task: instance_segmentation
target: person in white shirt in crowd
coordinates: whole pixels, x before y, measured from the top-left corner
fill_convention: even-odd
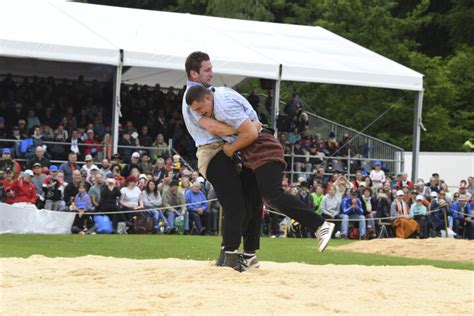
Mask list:
[[[372,187],[376,190],[381,187],[382,187],[386,180],[385,174],[383,170],[381,169],[382,165],[382,164],[378,159],[374,164],[374,169],[370,172],[369,176],[372,182]]]
[[[103,178],[105,179],[108,173],[111,172],[111,164],[109,159],[104,158],[103,160],[102,158],[102,162],[100,170],[101,173]]]
[[[162,210],[158,209],[162,207],[162,198],[157,185],[154,180],[149,180],[146,185],[145,189],[142,191],[144,207],[146,208],[148,213],[153,219],[154,229],[154,233],[160,232],[160,220],[162,221],[165,229],[165,233],[169,233],[172,229],[172,227],[164,216]]]
[[[327,191],[327,194],[323,198],[321,204],[321,214],[323,218],[327,220],[336,219],[340,212],[341,200],[337,197],[336,193],[336,189],[334,186],[330,186]],[[334,223],[337,225],[335,229],[337,238],[340,234],[340,221]]]
[[[143,198],[141,190],[137,186],[137,178],[134,176],[127,177],[125,186],[120,190],[121,196],[119,203],[124,210],[134,210],[143,209],[144,205],[143,204]],[[126,216],[129,220],[133,217],[134,213],[127,213]]]
[[[100,169],[95,165],[93,161],[93,157],[89,154],[85,156],[85,164],[82,166],[81,171],[86,171],[87,173],[86,181],[90,182],[90,180],[91,172],[92,168],[96,168],[98,170]]]

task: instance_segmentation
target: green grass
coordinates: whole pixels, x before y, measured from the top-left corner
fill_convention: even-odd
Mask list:
[[[69,235],[0,235],[0,257],[28,257],[36,254],[51,257],[75,257],[89,255],[95,255],[137,259],[178,258],[200,260],[213,260],[217,257],[220,241],[219,237],[189,236],[125,235],[97,235],[91,236]],[[261,249],[258,255],[260,260],[280,262],[299,262],[311,264],[329,264],[384,265],[429,265],[442,268],[474,270],[474,263],[464,262],[452,262],[437,260],[416,259],[339,251],[335,249],[329,249],[323,253],[319,253],[316,248],[316,242],[312,239],[279,239],[261,238]],[[352,242],[341,240],[332,240],[331,246],[339,246]]]

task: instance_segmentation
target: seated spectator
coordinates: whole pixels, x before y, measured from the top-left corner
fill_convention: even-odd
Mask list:
[[[0,175],[1,177],[6,169],[11,169],[13,172],[15,178],[17,175],[21,170],[21,169],[17,163],[12,159],[11,155],[11,151],[9,148],[5,148],[2,153],[2,157],[0,160]]]
[[[332,186],[330,186],[327,191],[329,192],[323,197],[321,204],[321,214],[324,219],[328,220],[332,220],[337,218],[340,212],[341,201],[340,201],[336,195],[336,189]],[[336,227],[335,232],[340,231],[340,223],[336,221]]]
[[[140,145],[140,146],[147,147],[151,147],[152,145],[152,139],[149,135],[149,129],[147,125],[143,125],[140,130],[140,132],[138,138]]]
[[[41,124],[40,120],[39,119],[36,115],[35,111],[33,109],[29,109],[31,110],[28,110],[27,117],[26,122],[27,120],[27,129],[31,129],[35,127],[36,126],[40,126]]]
[[[311,172],[312,165],[306,157],[295,157],[294,160],[294,165],[296,173],[307,172],[307,173]],[[295,143],[293,153],[294,155],[303,156],[307,156],[310,154],[309,153],[306,146],[302,147],[300,143]]]
[[[288,135],[288,141],[290,144],[294,144],[300,141],[301,137],[301,135],[300,135],[297,127],[295,127]]]
[[[125,222],[126,219],[123,213],[119,213],[120,211],[118,204],[121,196],[120,189],[116,184],[115,180],[112,175],[108,175],[106,181],[106,185],[101,188],[100,196],[100,200],[97,210],[100,212],[117,212],[117,214],[106,214],[112,222],[114,231],[117,232],[118,222]]]
[[[137,210],[143,209],[143,197],[140,190],[137,186],[137,178],[134,176],[129,176],[126,180],[125,186],[120,189],[121,197],[119,202],[121,207],[124,211]],[[124,216],[126,216],[130,222],[133,217],[135,213],[128,213]]]
[[[164,137],[163,134],[158,134],[154,143],[153,141],[152,147],[155,147],[155,149],[152,149],[151,153],[151,157],[152,161],[156,161],[160,158],[167,158],[168,156],[169,151],[168,144],[164,141]]]
[[[62,181],[58,176],[58,167],[54,165],[49,167],[50,175],[46,177],[46,178],[42,186],[45,202],[44,208],[48,210],[58,211],[63,208],[64,208],[65,204],[63,198],[61,190]]]
[[[169,233],[172,231],[172,227],[164,216],[162,211],[159,209],[162,205],[162,198],[155,181],[150,179],[147,184],[145,190],[142,191],[143,197],[144,206],[148,213],[153,219],[154,229],[154,233],[160,232],[160,220],[162,221],[165,229],[165,233]]]
[[[4,170],[3,178],[4,176],[3,180],[0,180],[1,186],[2,186],[5,193],[4,202],[8,204],[12,204],[14,198],[10,196],[7,194],[10,190],[10,188],[13,182],[14,182],[13,173],[12,169],[9,167]]]
[[[427,209],[423,204],[423,199],[424,199],[422,195],[418,195],[416,198],[416,203],[411,205],[410,212],[410,217],[415,220],[416,220],[420,229],[420,236],[421,238],[425,238],[429,237],[429,230],[428,219],[427,215],[428,215]]]
[[[144,151],[141,156],[140,158],[139,169],[143,174],[152,174],[153,172],[154,166],[152,165],[150,161],[150,157],[147,151]]]
[[[117,187],[121,188],[125,186],[126,179],[121,174],[121,170],[119,165],[114,165],[110,168],[112,169],[113,178],[115,179]]]
[[[75,170],[79,170],[79,168],[77,164],[77,153],[73,152],[70,152],[68,156],[68,162],[64,163],[60,165],[59,170],[64,173],[64,181],[68,183],[72,183],[72,175]]]
[[[72,182],[68,183],[64,190],[64,200],[67,208],[68,207],[74,202],[75,195],[76,196],[79,191],[79,185],[83,182],[85,183],[86,187],[86,191],[88,191],[90,187],[90,184],[84,181],[79,170],[74,170],[72,176]],[[64,209],[65,212],[68,209]]]
[[[83,142],[81,138],[80,137],[78,130],[73,130],[71,134],[71,137],[66,141],[70,143],[71,143],[69,150],[69,151],[74,153],[77,155],[81,155],[80,147],[79,147],[82,142]]]
[[[126,178],[131,175],[131,171],[134,167],[135,168],[139,170],[139,174],[142,173],[140,166],[140,154],[137,152],[133,152],[130,159],[130,163],[125,165],[122,169],[121,172],[122,176],[123,176]]]
[[[48,167],[49,167],[50,163],[49,159],[48,159],[44,156],[45,152],[43,146],[37,146],[35,150],[35,155],[27,161],[27,168],[29,169],[33,169],[33,165],[37,163],[39,163],[39,164],[41,168]]]
[[[84,146],[84,154],[89,155],[93,156],[91,157],[96,157],[97,153],[101,151],[100,142],[94,138],[94,131],[90,128],[87,132],[87,138],[83,143],[88,145],[89,146]],[[92,145],[98,145],[96,146],[90,146]]]
[[[168,175],[168,171],[165,168],[165,162],[163,158],[159,158],[156,162],[154,169],[152,173],[155,181],[158,183],[159,183]]]
[[[163,198],[163,206],[167,208],[164,213],[172,230],[174,227],[174,221],[176,217],[182,216],[184,219],[184,229],[185,233],[189,233],[189,218],[187,214],[185,206],[179,206],[185,204],[185,199],[183,194],[178,188],[179,183],[177,180],[173,180],[170,184],[169,189],[164,192],[162,196]]]
[[[218,234],[219,222],[219,216],[221,208],[221,206],[217,198],[214,188],[211,186],[208,192],[207,198],[209,201],[208,209],[210,210],[211,220],[211,235],[216,235]]]
[[[336,191],[336,196],[342,201],[344,194],[347,190],[351,190],[352,189],[352,185],[343,174],[337,178],[333,185],[335,187]]]
[[[403,191],[399,190],[396,193],[396,197],[395,201],[391,204],[391,217],[393,217],[392,225],[395,231],[396,237],[401,238],[409,238],[414,234],[419,232],[419,228],[418,224],[415,220],[410,218],[410,213],[407,203],[403,200],[404,195]]]
[[[385,173],[384,172],[381,168],[382,167],[382,163],[381,162],[377,160],[374,164],[374,169],[372,170],[371,171],[369,176],[372,182],[372,184],[373,188],[377,190],[378,188],[383,187],[383,185],[386,181]]]
[[[211,219],[209,211],[206,197],[201,190],[201,183],[197,181],[192,184],[191,189],[187,190],[185,194],[185,200],[188,205],[187,209],[189,213],[190,223],[194,222],[198,233],[201,234],[209,233],[211,225]]]
[[[318,215],[322,215],[322,203],[324,196],[324,191],[323,186],[318,184],[315,188],[315,191],[311,193],[312,203],[311,205],[312,207]],[[305,191],[308,189],[303,186],[303,181],[300,185],[303,189],[301,190]],[[301,191],[300,194],[301,196]]]
[[[90,214],[88,214],[89,210],[87,209],[87,205],[83,202],[79,202],[74,209],[70,210],[78,213],[75,218],[71,230],[72,234],[80,234],[82,235],[95,233],[95,226],[93,218]]]
[[[349,219],[353,219],[358,220],[359,224],[359,228],[358,230],[360,239],[365,239],[366,235],[366,228],[364,212],[361,201],[357,196],[357,192],[351,192],[350,195],[345,196],[341,203],[341,211],[339,216],[342,220],[341,223],[341,238],[347,238],[348,234],[349,223]]]
[[[35,204],[37,200],[37,195],[34,186],[31,181],[34,175],[31,170],[28,169],[24,171],[19,179],[13,181],[12,186],[11,184],[10,189],[7,193],[7,197],[11,198],[11,203],[26,203]]]
[[[138,188],[142,191],[145,189],[148,182],[148,178],[147,175],[143,174],[139,174],[138,178],[138,182],[137,184]]]
[[[383,188],[378,188],[377,193],[375,204],[376,217],[379,218],[383,218],[390,217],[391,205],[390,206],[389,196],[388,196]]]
[[[87,173],[86,180],[89,181],[91,175],[91,171],[94,166],[96,170],[99,170],[99,168],[94,164],[92,155],[88,154],[85,157],[85,163],[82,167],[80,172],[84,171]]]
[[[471,193],[467,191],[467,182],[464,180],[462,180],[459,187],[459,199],[468,201],[472,201],[472,197]]]
[[[111,173],[111,164],[109,159],[105,158],[101,160],[103,161],[102,162],[101,165],[100,172],[102,175],[104,179],[106,179],[105,178],[110,171]]]
[[[129,147],[135,146],[135,144],[132,140],[130,135],[128,131],[125,130],[122,134],[122,136],[118,143],[119,147],[119,153],[122,158],[123,158],[124,162],[130,162],[130,158],[132,154],[134,151],[134,149]]]
[[[70,208],[71,211],[74,211],[78,206],[81,202],[83,204],[86,211],[91,211],[93,207],[89,194],[87,193],[90,188],[89,187],[85,181],[81,181],[79,184],[77,194],[75,195],[73,203],[71,203]]]
[[[461,236],[461,230],[462,224],[464,221],[464,226],[466,230],[465,237],[469,239],[474,239],[473,233],[472,210],[471,204],[469,201],[460,198],[460,199],[454,202],[451,206],[449,215],[448,219],[449,223],[449,227],[457,234]]]
[[[407,186],[409,190],[413,190],[414,186],[412,182],[409,180],[408,179],[408,175],[406,172],[402,172],[400,175],[400,179],[397,181],[396,185],[398,189],[400,189],[404,186]]]

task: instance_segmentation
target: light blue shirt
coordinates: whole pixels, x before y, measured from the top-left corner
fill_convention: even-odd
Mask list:
[[[198,122],[202,117],[197,113],[191,110],[191,108],[187,105],[186,100],[186,91],[183,96],[182,107],[182,112],[185,124],[189,133],[192,137],[195,142],[196,147],[203,145],[217,142],[222,140],[219,136],[211,135],[207,130],[200,126]],[[191,87],[201,85],[200,83],[192,82],[187,80],[187,90]]]
[[[252,121],[258,121],[258,116],[246,98],[245,98],[233,89],[225,87],[217,87],[214,92],[214,118],[236,129],[238,129],[243,122],[248,119]],[[222,137],[226,142],[233,143],[236,139],[236,135]]]

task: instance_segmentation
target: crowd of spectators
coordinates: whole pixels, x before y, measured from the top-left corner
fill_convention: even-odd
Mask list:
[[[72,232],[80,233],[93,232],[96,227],[93,217],[87,215],[96,212],[108,212],[107,217],[116,233],[124,233],[135,229],[143,213],[149,220],[149,232],[176,233],[217,234],[218,228],[219,204],[215,199],[215,192],[207,182],[182,161],[183,156],[193,165],[195,147],[184,126],[180,109],[182,91],[143,86],[121,86],[121,107],[122,116],[118,154],[112,152],[110,106],[113,100],[110,86],[96,81],[86,83],[81,76],[76,80],[60,80],[32,77],[19,79],[7,74],[0,83],[0,148],[3,148],[0,163],[0,200],[9,203],[32,203],[39,207],[57,211],[77,211],[79,215]],[[339,238],[374,238],[381,228],[379,218],[403,217],[416,221],[416,234],[422,238],[440,235],[446,226],[458,237],[472,238],[472,207],[473,181],[472,177],[460,184],[458,192],[453,192],[436,174],[426,183],[420,178],[413,184],[404,173],[391,178],[380,161],[368,167],[354,163],[355,177],[349,179],[340,172],[347,167],[347,162],[339,160],[340,166],[326,156],[352,156],[367,156],[364,147],[355,146],[346,132],[339,141],[332,132],[326,141],[319,134],[310,135],[307,115],[302,109],[302,104],[296,94],[285,108],[279,119],[279,139],[287,153],[295,153],[292,179],[284,178],[283,187],[291,193],[297,195],[325,218],[337,221]],[[287,233],[302,237],[307,236],[307,229],[272,212],[263,211],[262,233],[279,237]],[[263,123],[270,123],[270,118],[260,108],[259,97],[254,90],[247,96]],[[271,93],[264,104],[267,114],[271,111]],[[440,208],[447,211],[447,222],[441,214]],[[176,153],[172,156],[170,141]]]

